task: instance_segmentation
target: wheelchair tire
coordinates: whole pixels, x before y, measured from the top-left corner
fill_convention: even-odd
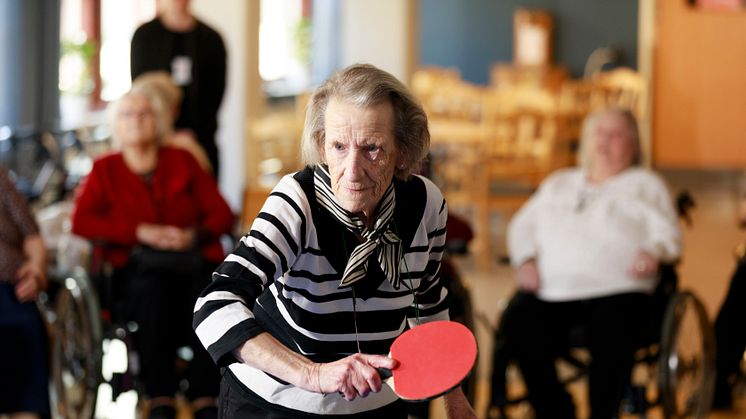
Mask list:
[[[61,277],[62,285],[58,291],[54,305],[56,314],[51,360],[52,379],[56,402],[56,412],[63,418],[89,419],[94,417],[98,388],[101,382],[102,352],[102,332],[97,299],[84,271],[80,270],[73,274]]]
[[[665,418],[706,418],[711,406],[714,391],[715,373],[715,354],[713,331],[704,306],[692,292],[684,291],[673,295],[667,306],[663,324],[659,363],[658,369],[659,373],[660,398]]]

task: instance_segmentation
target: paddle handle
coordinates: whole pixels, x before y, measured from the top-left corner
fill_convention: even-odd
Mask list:
[[[377,367],[376,369],[382,381],[386,380],[392,377],[393,373],[391,369],[384,368],[380,367]]]

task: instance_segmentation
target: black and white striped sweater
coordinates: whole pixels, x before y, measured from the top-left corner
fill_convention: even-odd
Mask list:
[[[247,395],[284,408],[319,414],[351,414],[374,410],[393,402],[397,397],[385,386],[382,392],[348,402],[341,395],[312,393],[295,387],[237,361],[231,352],[257,334],[267,331],[289,348],[317,362],[329,362],[357,352],[358,342],[363,353],[387,354],[392,341],[419,317],[421,322],[448,319],[445,288],[440,279],[440,262],[445,246],[447,209],[442,194],[432,182],[420,176],[412,176],[407,182],[395,180],[397,202],[394,217],[394,227],[404,246],[404,258],[401,264],[401,288],[395,289],[386,279],[376,262],[369,263],[368,276],[354,287],[356,302],[353,313],[353,290],[338,287],[350,252],[359,243],[356,236],[346,229],[315,201],[312,168],[307,169],[284,177],[273,190],[251,228],[213,275],[213,282],[205,289],[195,305],[194,326],[197,335],[218,365],[227,367]]]

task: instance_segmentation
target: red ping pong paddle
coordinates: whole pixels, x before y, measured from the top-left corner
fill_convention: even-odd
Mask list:
[[[457,387],[466,377],[475,363],[477,352],[476,340],[470,330],[460,323],[449,321],[435,321],[422,324],[406,331],[393,342],[390,351],[390,356],[398,361],[398,365],[394,370],[378,369],[383,380],[391,376],[386,382],[401,399],[409,401],[428,400],[444,394]]]

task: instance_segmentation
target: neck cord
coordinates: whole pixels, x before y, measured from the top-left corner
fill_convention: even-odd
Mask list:
[[[354,284],[350,286],[351,288],[352,295],[353,317],[355,335],[355,339],[358,353],[362,353],[360,346],[359,335],[357,322],[356,307],[356,303],[355,286]],[[346,245],[346,241],[344,239],[344,230],[342,230],[342,242],[346,257],[349,258],[349,253]]]
[[[409,282],[409,286],[407,286],[406,282],[402,282],[408,290],[409,289],[413,297],[413,304],[415,312],[415,317],[417,325],[421,325],[419,314],[419,308],[416,293],[415,293],[411,274],[405,257],[402,257],[407,273],[407,277]],[[353,318],[356,344],[358,353],[362,353],[360,345],[359,334],[357,322],[356,300],[355,287],[354,285],[350,285],[352,296]],[[342,229],[342,242],[346,257],[349,258],[349,254],[344,237],[344,229]],[[395,233],[399,236],[397,225],[393,221]]]
[[[414,290],[413,283],[411,276],[411,272],[408,266],[407,261],[404,255],[402,258],[404,262],[405,268],[407,272],[407,276],[409,283],[409,287],[406,287],[411,291],[413,298],[413,304],[415,312],[415,317],[417,325],[420,325],[419,306],[417,300],[417,296]],[[392,220],[394,227],[395,232],[398,237],[401,237],[398,231],[396,222]],[[406,286],[406,282],[404,282],[405,288]]]

